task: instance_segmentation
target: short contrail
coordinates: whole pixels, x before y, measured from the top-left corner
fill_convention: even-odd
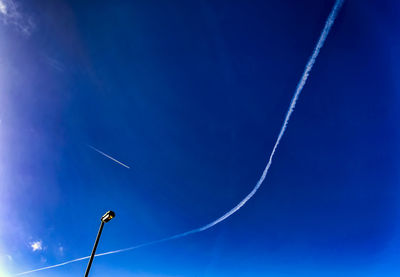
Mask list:
[[[90,145],[87,146],[89,147],[95,151],[106,157],[119,164],[129,169],[130,169],[130,167],[119,161],[105,153],[94,147]]]
[[[244,204],[253,197],[264,181],[271,165],[277,148],[286,130],[290,117],[293,112],[299,96],[308,78],[309,74],[322,47],[334,22],[337,15],[344,1],[345,0],[337,0],[326,22],[322,32],[311,56],[307,64],[293,96],[282,126],[274,146],[271,153],[267,164],[260,178],[255,186],[249,194],[233,208],[217,219],[205,225],[198,228],[162,239],[118,250],[97,254],[96,257],[119,253],[163,242],[180,238],[192,234],[204,231],[223,221],[239,210]],[[82,260],[89,259],[89,256],[50,266],[41,268],[16,274],[17,276],[57,267]],[[97,151],[105,155],[104,153],[94,148]]]

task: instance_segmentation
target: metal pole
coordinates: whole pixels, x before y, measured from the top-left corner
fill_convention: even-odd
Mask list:
[[[97,247],[102,231],[104,224],[104,223],[102,220],[101,223],[96,239],[91,255],[90,259],[88,263],[86,271],[84,277],[88,277],[91,266],[92,263],[94,258]]]

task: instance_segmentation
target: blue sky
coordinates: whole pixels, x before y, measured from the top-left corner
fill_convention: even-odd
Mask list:
[[[250,192],[261,175],[280,129],[291,98],[331,9],[334,1],[144,1],[34,1],[0,0],[0,212],[4,219],[0,224],[0,276],[6,276],[90,255],[102,213],[112,209],[117,217],[105,226],[98,253],[129,247],[188,231],[211,222],[232,208]],[[223,222],[203,232],[127,252],[95,258],[91,276],[385,276],[399,276],[399,216],[399,89],[399,3],[395,1],[368,1],[354,0],[345,2],[312,71],[279,147],[264,185],[243,208]],[[83,275],[87,260],[26,275],[34,277]],[[128,165],[128,169],[93,150],[90,145]]]

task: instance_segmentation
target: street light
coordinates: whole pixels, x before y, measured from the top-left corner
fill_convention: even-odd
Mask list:
[[[94,258],[97,247],[102,231],[104,224],[104,223],[108,222],[113,218],[115,217],[115,213],[113,211],[109,211],[101,217],[101,222],[100,226],[96,239],[91,255],[90,259],[88,263],[86,271],[84,276],[87,277],[89,274],[90,269]]]

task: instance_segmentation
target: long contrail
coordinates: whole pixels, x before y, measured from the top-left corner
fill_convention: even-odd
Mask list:
[[[127,165],[121,162],[105,153],[98,149],[90,145],[87,146],[89,147],[95,151],[106,157],[119,164],[125,167],[126,168],[130,169],[131,168]]]
[[[344,0],[337,0],[332,10],[327,19],[323,30],[308,62],[301,78],[297,86],[294,94],[291,100],[290,105],[285,117],[280,131],[271,153],[267,164],[260,178],[250,193],[233,208],[215,220],[205,225],[198,228],[162,239],[118,250],[97,254],[96,257],[119,253],[163,242],[180,238],[192,234],[204,231],[223,221],[239,210],[249,200],[250,200],[262,185],[267,175],[277,148],[286,130],[290,118],[293,112],[299,96],[307,80],[311,70],[322,47],[326,39]],[[57,267],[71,263],[87,259],[90,257],[86,257],[80,258],[55,265],[41,268],[16,274],[17,276]]]

